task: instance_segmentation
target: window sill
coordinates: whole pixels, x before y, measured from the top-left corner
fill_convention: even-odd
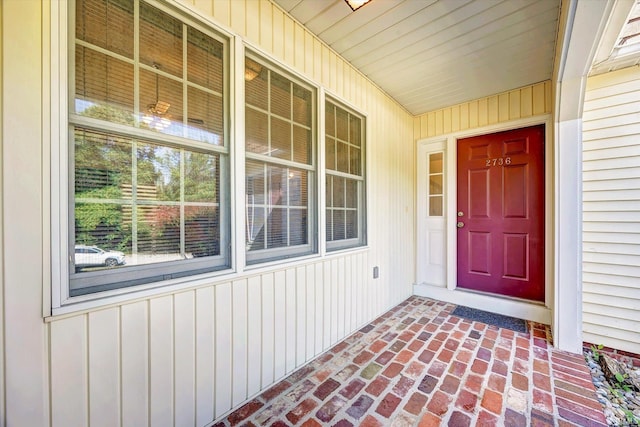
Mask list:
[[[126,287],[98,293],[93,293],[70,298],[59,307],[51,308],[52,315],[44,317],[45,322],[49,322],[63,318],[84,314],[97,310],[136,302],[159,296],[175,294],[181,291],[200,288],[230,281],[238,277],[240,274],[231,269],[227,269],[213,273],[187,277],[131,287]]]
[[[95,311],[137,302],[177,293],[182,291],[214,286],[232,281],[270,272],[306,266],[325,260],[330,260],[353,254],[364,253],[370,250],[369,246],[360,246],[332,251],[327,253],[323,256],[316,254],[245,266],[242,271],[224,270],[211,274],[167,281],[164,285],[155,284],[143,285],[134,290],[130,288],[125,288],[104,292],[104,295],[90,294],[69,299],[66,304],[52,309],[52,315],[44,317],[44,322],[51,322],[66,318],[89,313]]]

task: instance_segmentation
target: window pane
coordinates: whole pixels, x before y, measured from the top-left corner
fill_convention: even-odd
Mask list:
[[[349,157],[349,146],[345,143],[338,141],[337,144],[337,171],[348,173],[350,164]]]
[[[288,201],[289,194],[288,193],[289,188],[288,183],[288,169],[276,166],[267,166],[267,189],[268,193],[267,204],[272,207],[277,206],[286,206]]]
[[[309,202],[307,191],[307,172],[302,170],[289,169],[288,189],[289,197],[289,205],[294,206],[306,206]]]
[[[268,136],[268,119],[266,114],[257,111],[251,108],[245,108],[245,115],[246,121],[245,126],[246,150],[249,152],[267,155],[269,153]]]
[[[257,250],[266,249],[266,237],[264,231],[265,224],[267,215],[264,206],[254,205],[247,205],[247,248],[252,251]]]
[[[136,175],[137,184],[135,187],[136,193],[135,197],[139,200],[164,201],[180,201],[180,151],[168,148],[145,144],[138,144],[137,154]]]
[[[429,155],[429,173],[431,174],[438,173],[442,173],[443,171],[443,153],[439,152],[441,153],[434,153]]]
[[[145,206],[137,207],[138,219],[137,224],[137,264],[145,264],[180,259],[180,208],[177,206]]]
[[[325,187],[326,195],[326,199],[325,203],[327,207],[334,207],[332,198],[333,190],[333,177],[330,175],[326,175],[326,189]]]
[[[326,154],[325,162],[326,164],[326,168],[332,170],[337,170],[336,159],[336,140],[327,137],[325,142],[326,146],[325,148]]]
[[[291,85],[290,81],[279,75],[271,71],[271,112],[287,119],[291,119],[291,107],[292,103],[291,96]]]
[[[357,208],[358,200],[358,181],[350,179],[345,179],[346,188],[345,197],[345,206],[348,208]]]
[[[76,72],[74,112],[82,115],[121,124],[134,125],[134,69],[131,65],[86,48],[78,47],[76,51],[75,74]]]
[[[266,168],[264,164],[247,161],[245,166],[246,182],[245,186],[246,192],[246,235],[246,239],[247,247],[251,250],[266,249],[266,237],[263,230],[267,216],[268,208],[266,202],[268,194],[266,174]]]
[[[334,240],[341,240],[345,239],[345,210],[333,210],[333,236]]]
[[[335,137],[335,107],[327,102],[325,105],[325,132],[327,136]]]
[[[349,158],[350,162],[350,173],[354,175],[361,175],[361,164],[360,149],[351,146],[349,150],[350,150],[350,154]]]
[[[264,110],[268,109],[267,71],[259,64],[249,58],[245,58],[245,95],[246,103]]]
[[[126,57],[133,58],[133,32],[134,28],[133,3],[128,1],[108,0],[84,0],[76,3],[76,37],[87,42]]]
[[[327,209],[325,223],[326,221],[326,240],[329,241],[333,241],[333,218],[332,211]]]
[[[361,130],[362,130],[360,118],[350,115],[350,135],[349,142],[354,145],[359,147],[361,144]]]
[[[307,209],[290,209],[289,212],[289,242],[290,246],[293,246],[307,244]]]
[[[271,149],[268,154],[271,156],[287,160],[291,160],[291,145],[292,139],[291,126],[290,122],[284,121],[275,117],[271,117]]]
[[[185,206],[185,248],[187,255],[194,257],[215,256],[220,255],[220,250],[219,209],[214,207],[196,206]]]
[[[183,132],[182,114],[183,112],[183,87],[181,82],[161,76],[158,73],[140,70],[140,104],[142,112],[141,123],[141,127],[147,129],[167,134],[182,136]]]
[[[266,241],[267,248],[278,248],[288,246],[287,225],[287,210],[280,206],[274,206],[268,215],[266,223],[266,233],[267,243]]]
[[[263,205],[265,202],[265,194],[269,194],[266,185],[265,164],[247,161],[245,166],[247,202],[248,204]]]
[[[188,138],[217,145],[224,145],[223,128],[223,101],[222,97],[190,87],[188,89],[188,115],[187,119],[188,133]]]
[[[333,179],[333,207],[345,207],[345,178],[335,177]]]
[[[284,247],[302,244],[307,242],[307,237],[308,171],[262,165],[256,162],[247,162],[246,172],[247,176],[247,243],[249,250],[253,250]]]
[[[140,62],[154,68],[158,67],[163,71],[176,76],[182,76],[183,72],[183,41],[183,26],[181,22],[173,17],[141,1],[140,6]]]
[[[189,81],[213,90],[219,93],[223,92],[223,45],[218,41],[193,28],[189,28],[187,34],[188,34],[187,55],[187,75]]]
[[[346,238],[349,239],[358,238],[358,218],[357,211],[353,210],[348,210],[344,213],[346,214],[345,235]]]
[[[311,134],[310,130],[294,125],[293,128],[293,146],[294,150],[293,155],[293,159],[295,162],[309,164],[311,163],[311,158],[310,154],[311,148]]]
[[[307,126],[311,126],[312,100],[311,92],[299,86],[294,84],[293,97],[293,118],[294,122]]]
[[[442,216],[443,214],[443,197],[441,196],[430,196],[429,199],[429,216]]]
[[[88,271],[92,269],[112,268],[126,264],[125,252],[129,253],[131,245],[131,223],[126,221],[123,206],[110,203],[88,203],[76,202],[74,212],[76,225],[75,230],[75,272]],[[83,249],[84,245],[101,248],[95,251]],[[115,258],[115,262],[108,260]],[[116,251],[121,254],[112,253]]]
[[[442,182],[443,176],[441,175],[433,175],[429,176],[429,194],[432,195],[436,195],[443,194],[443,187]]]
[[[336,122],[337,138],[343,141],[349,141],[349,126],[348,113],[340,108],[336,108]]]
[[[130,140],[126,138],[88,130],[76,129],[75,134],[75,148],[74,152],[75,170],[75,194],[77,199],[114,199],[131,198],[131,182],[132,154]]]
[[[188,202],[196,202],[219,203],[220,160],[218,155],[214,155],[192,152],[185,152],[184,200]]]

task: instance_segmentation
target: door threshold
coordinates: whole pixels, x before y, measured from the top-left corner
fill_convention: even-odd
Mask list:
[[[552,312],[550,308],[538,302],[509,298],[487,294],[456,289],[452,290],[442,287],[424,284],[414,284],[413,291],[414,295],[426,297],[450,303],[469,307],[504,315],[531,321],[547,325],[551,325],[552,321]]]
[[[483,292],[478,290],[470,289],[459,287],[454,291],[459,292],[469,293],[488,297],[497,298],[503,300],[507,300],[529,304],[534,305],[544,306],[543,302],[521,298],[505,295],[496,294],[487,292]]]

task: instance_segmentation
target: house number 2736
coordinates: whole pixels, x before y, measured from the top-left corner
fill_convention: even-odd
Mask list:
[[[509,157],[502,157],[498,158],[486,159],[485,164],[485,166],[489,167],[494,166],[510,165],[511,163],[511,158]]]

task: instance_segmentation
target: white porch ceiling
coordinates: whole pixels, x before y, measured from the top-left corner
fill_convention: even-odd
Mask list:
[[[517,88],[550,79],[552,74],[561,0],[375,0],[353,12],[343,0],[274,0],[281,7],[325,42],[414,115]]]

